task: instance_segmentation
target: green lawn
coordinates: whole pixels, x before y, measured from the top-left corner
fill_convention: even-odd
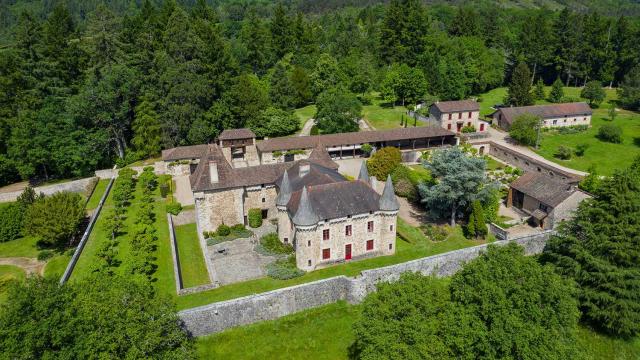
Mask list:
[[[304,125],[309,119],[314,117],[317,110],[317,106],[312,104],[304,107],[303,108],[299,108],[294,111],[300,120],[300,128],[301,130]]]
[[[165,200],[159,197],[159,188],[155,190],[156,202],[154,202],[154,209],[156,217],[155,224],[157,231],[158,239],[157,243],[158,247],[155,254],[157,258],[156,263],[158,266],[157,270],[154,274],[155,281],[153,282],[160,292],[172,296],[176,296],[175,282],[174,277],[167,221]],[[105,220],[105,216],[113,207],[112,192],[110,192],[100,215],[71,276],[72,281],[84,278],[90,274],[92,270],[92,266],[101,241],[109,235],[104,232],[103,224]],[[136,199],[140,198],[142,194],[142,189],[137,185],[132,202],[127,211],[127,218],[125,222],[125,229],[133,226],[139,206]],[[130,252],[130,245],[126,233],[119,237],[118,254],[118,258],[124,261],[119,268],[123,272],[126,267],[126,260],[129,256]]]
[[[487,156],[485,157],[486,161],[486,169],[487,171],[491,171],[505,168],[505,164],[492,158],[492,157]]]
[[[202,250],[199,243],[196,224],[194,223],[174,227],[175,232],[183,284],[184,288],[192,287],[209,283],[209,278]]]
[[[25,237],[6,242],[0,242],[0,257],[26,257],[33,258],[37,257],[39,251],[36,245],[36,239],[31,237]]]
[[[64,272],[71,258],[71,256],[63,254],[64,255],[59,255],[54,257],[49,260],[45,266],[44,271],[44,276],[49,277],[60,278]]]
[[[400,106],[391,106],[394,104],[388,103],[384,100],[379,98],[377,94],[374,93],[374,99],[371,105],[367,105],[363,106],[364,119],[372,126],[376,129],[381,130],[399,128],[402,115],[406,116],[406,108]],[[409,120],[409,125],[413,125],[412,120]],[[420,126],[421,122],[418,122],[418,126]]]
[[[389,256],[384,256],[346,263],[310,272],[300,277],[287,280],[280,280],[269,278],[262,278],[229,285],[203,292],[177,297],[178,309],[184,309],[253,294],[341,275],[354,276],[365,270],[400,263],[419,258],[442,253],[466,247],[482,244],[482,241],[468,240],[463,237],[459,228],[457,228],[447,240],[440,242],[433,242],[424,237],[420,231],[413,232],[410,243],[399,238],[396,243],[396,254]],[[400,219],[398,219],[399,231],[410,227]]]
[[[353,323],[359,318],[360,305],[352,306],[343,301],[317,308],[311,309],[271,321],[262,322],[228,330],[218,334],[197,338],[197,347],[200,358],[243,359],[271,359],[275,358],[298,359],[348,359],[348,349],[355,339],[352,328]],[[584,327],[580,327],[578,333],[578,342],[588,359],[599,360],[630,360],[640,358],[640,339],[629,341],[614,339],[598,334]]]
[[[243,327],[232,329],[219,334],[198,338],[197,343],[198,354],[201,359],[217,358],[230,360],[235,359],[331,359],[348,359],[348,348],[354,340],[352,325],[359,316],[359,307],[349,305],[343,301],[333,304],[287,316],[277,320],[258,323]]]
[[[96,209],[105,191],[110,179],[102,179],[98,181],[98,182],[89,200],[86,205],[86,210],[91,210]]]
[[[605,89],[606,95],[605,101],[597,108],[593,110],[591,126],[587,131],[571,134],[561,134],[556,131],[547,131],[543,133],[540,148],[537,152],[545,158],[568,167],[584,171],[594,165],[600,174],[609,175],[616,169],[624,168],[636,157],[640,154],[640,114],[620,109],[617,117],[613,124],[620,126],[623,131],[623,144],[615,144],[604,142],[596,138],[599,129],[602,125],[612,123],[609,119],[608,113],[611,102],[617,99],[616,89]],[[498,88],[481,95],[482,102],[480,103],[481,115],[486,115],[494,111],[489,107],[499,103],[503,103],[503,99],[506,94],[506,88]],[[553,156],[561,145],[575,149],[578,144],[588,144],[588,148],[583,156],[579,157],[574,154],[570,160],[559,160]],[[587,101],[580,98],[581,88],[571,87],[564,87],[564,95],[582,101]],[[547,100],[539,100],[536,104],[548,104]],[[550,92],[550,87],[546,87],[546,93]]]
[[[23,280],[25,277],[25,272],[20,268],[15,266],[9,265],[0,265],[0,304],[6,302],[7,293],[6,293],[10,282],[14,280]]]

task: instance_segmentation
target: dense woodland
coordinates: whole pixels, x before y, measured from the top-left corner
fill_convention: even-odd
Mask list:
[[[375,92],[396,103],[409,107],[424,99],[462,99],[508,83],[516,63],[524,61],[530,70],[531,85],[540,80],[549,85],[557,79],[568,85],[582,85],[595,79],[605,86],[618,86],[640,59],[640,29],[637,18],[620,16],[637,13],[633,3],[622,1],[608,8],[601,2],[558,10],[498,7],[492,2],[470,3],[459,8],[444,3],[424,5],[420,0],[393,0],[386,4],[374,1],[335,2],[279,2],[133,1],[5,1],[0,1],[2,47],[0,51],[0,185],[23,179],[83,176],[98,168],[127,163],[156,154],[163,148],[211,141],[224,128],[250,127],[260,136],[279,136],[295,132],[300,125],[291,110],[317,101],[321,132],[353,131],[353,123],[340,114],[359,114],[361,105],[368,103]]]

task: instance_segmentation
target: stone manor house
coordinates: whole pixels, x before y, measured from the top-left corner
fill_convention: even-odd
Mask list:
[[[294,245],[296,253],[297,267],[309,271],[335,263],[366,257],[395,253],[396,218],[399,208],[390,178],[383,183],[368,175],[364,161],[358,179],[349,181],[338,172],[338,164],[332,159],[343,158],[358,158],[362,153],[360,149],[365,142],[377,149],[387,146],[399,147],[403,152],[403,157],[428,148],[456,145],[457,141],[454,133],[441,128],[432,126],[376,131],[266,139],[258,142],[250,129],[224,130],[213,144],[180,147],[164,150],[162,156],[171,175],[189,177],[195,201],[196,220],[199,236],[205,231],[215,231],[219,225],[247,224],[249,209],[260,209],[265,220],[277,223],[280,241]]]

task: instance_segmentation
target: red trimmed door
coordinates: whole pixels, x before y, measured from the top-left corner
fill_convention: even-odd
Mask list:
[[[345,245],[345,260],[349,260],[352,259],[352,244],[349,244]]]

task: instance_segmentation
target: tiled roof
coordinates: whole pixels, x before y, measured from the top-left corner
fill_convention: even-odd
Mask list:
[[[566,116],[582,116],[591,115],[592,111],[588,104],[581,102],[576,102],[570,103],[544,105],[540,105],[517,107],[506,107],[498,109],[496,112],[501,112],[505,121],[510,124],[520,115],[526,113],[536,115],[543,119],[563,117]]]
[[[423,126],[421,127],[399,128],[390,130],[354,132],[322,135],[274,138],[261,141],[257,143],[258,149],[262,152],[280,151],[298,149],[308,149],[313,148],[321,144],[326,147],[381,142],[390,142],[404,140],[430,138],[456,135],[452,132],[437,126]]]
[[[545,175],[535,172],[527,172],[509,185],[510,187],[519,191],[551,207],[555,207],[564,201],[576,191],[575,187],[565,182],[560,181]]]
[[[432,106],[437,108],[441,113],[447,113],[469,111],[479,111],[479,105],[477,101],[471,100],[461,100],[457,101],[443,101],[434,103]]]
[[[313,212],[320,220],[337,218],[366,213],[379,210],[379,205],[380,195],[375,192],[369,185],[362,181],[358,180],[354,181],[345,181],[313,186],[306,188],[308,193],[309,203]],[[289,214],[296,214],[298,209],[302,192],[300,190],[293,193],[287,207]]]
[[[222,131],[218,138],[220,140],[233,140],[240,139],[255,138],[255,134],[249,129],[245,128],[241,128],[239,129],[229,129]]]
[[[206,155],[202,157],[194,173],[190,176],[191,186],[193,191],[202,191],[247,186],[254,186],[264,184],[274,184],[283,173],[285,169],[289,169],[297,165],[301,162],[306,162],[311,164],[311,171],[320,172],[320,170],[337,174],[336,172],[317,164],[312,160],[302,160],[294,162],[289,162],[269,164],[238,168],[233,168],[227,161],[218,145],[210,144]],[[209,168],[211,163],[216,163],[218,174],[218,182],[211,184],[210,177],[210,170]],[[289,170],[292,186],[295,186],[293,172],[298,173],[297,166],[296,169]],[[338,174],[342,180],[343,178]]]
[[[201,158],[206,153],[208,145],[206,144],[200,144],[202,145],[183,146],[167,149],[162,151],[162,160],[167,161],[188,160]]]
[[[325,147],[321,144],[317,144],[311,152],[308,158],[308,160],[312,161],[325,167],[336,170],[339,168],[338,164],[332,160],[330,156]]]

